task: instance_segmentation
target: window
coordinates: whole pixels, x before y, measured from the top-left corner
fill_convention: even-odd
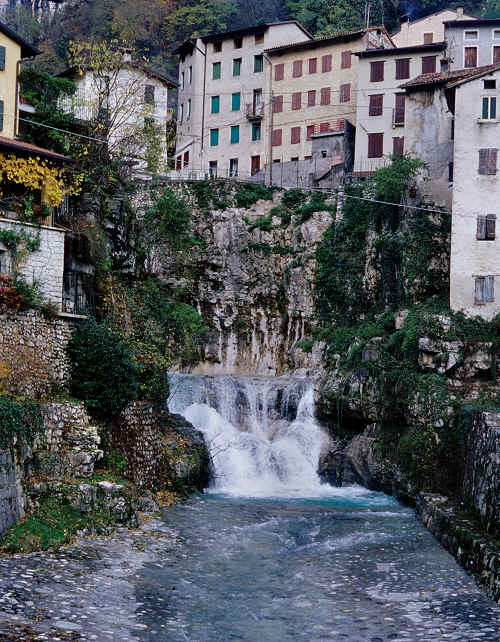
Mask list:
[[[181,89],[184,89],[185,85],[185,73],[183,70],[181,73]]]
[[[317,71],[317,58],[310,58],[308,62],[308,68],[309,74],[315,74]]]
[[[230,159],[229,173],[231,177],[235,177],[238,176],[238,159]]]
[[[489,275],[487,276],[481,276],[475,277],[475,305],[483,305],[489,302],[494,302],[494,276]]]
[[[274,96],[273,101],[273,113],[279,113],[283,111],[283,97],[282,95],[280,96]]]
[[[272,135],[271,138],[272,146],[281,146],[282,142],[282,129],[277,129],[272,131]]]
[[[217,176],[217,161],[209,161],[209,174],[211,178],[216,178]]]
[[[423,34],[423,44],[425,45],[434,43],[433,42],[433,32],[428,32]]]
[[[240,109],[240,105],[241,99],[240,92],[237,92],[232,94],[232,100],[231,105],[232,111],[239,111]]]
[[[216,80],[221,78],[221,63],[219,62],[215,62],[212,66],[212,79]]]
[[[436,56],[425,56],[423,57],[422,58],[422,74],[431,73],[435,73],[436,71]]]
[[[495,29],[493,30],[493,34],[492,36],[494,40],[500,40],[500,29]]]
[[[292,110],[297,110],[301,108],[301,92],[294,92],[292,95]]]
[[[384,80],[384,61],[370,62],[370,82],[379,82]]]
[[[258,156],[252,156],[251,159],[251,175],[254,175],[260,171],[260,156],[256,155]]]
[[[473,68],[477,66],[477,49],[476,45],[471,47],[464,47],[464,68]]]
[[[4,71],[5,70],[6,58],[6,47],[2,46],[0,46],[0,71]]]
[[[383,156],[383,133],[373,133],[368,135],[368,158],[378,158]]]
[[[485,216],[481,215],[477,217],[477,223],[476,240],[495,240],[496,224],[496,215],[490,214]]]
[[[190,97],[187,102],[187,118],[189,119],[191,115],[191,112],[192,102]]]
[[[478,31],[476,30],[465,30],[464,33],[464,40],[477,40],[478,38]]]
[[[297,61],[293,61],[293,70],[292,75],[294,78],[301,77],[302,75],[302,60],[295,60]]]
[[[453,162],[449,162],[448,167],[448,181],[449,183],[453,183],[454,175],[454,164]]]
[[[494,46],[493,49],[493,58],[492,63],[495,64],[499,63],[500,61],[500,46]]]
[[[239,37],[234,39],[234,47],[235,49],[239,49],[242,48],[242,37]]]
[[[255,43],[256,45],[264,43],[264,32],[260,32],[255,34]]]
[[[211,129],[210,132],[210,146],[217,146],[219,141],[219,129]]]
[[[176,159],[176,170],[181,170],[182,166],[182,157],[179,155]]]
[[[0,100],[0,131],[2,131],[4,127],[4,101],[2,100]]]
[[[241,66],[242,60],[243,59],[239,58],[237,59],[233,59],[233,76],[240,76],[241,72]]]
[[[479,162],[478,173],[484,175],[495,175],[497,172],[497,148],[488,148],[484,149],[479,149]]]
[[[350,89],[351,85],[349,84],[344,84],[340,85],[340,96],[339,100],[341,104],[342,103],[350,102]]]
[[[299,157],[291,157],[291,162],[297,162],[299,161]]]
[[[275,81],[279,81],[284,79],[284,64],[280,63],[282,64],[277,64],[275,67],[275,72],[274,77]]]
[[[315,127],[314,125],[308,125],[306,128],[306,138],[307,140],[311,140],[314,133]]]
[[[183,166],[186,167],[190,166],[189,165],[189,151],[185,151],[187,152],[184,152],[183,162]]]
[[[263,56],[261,55],[255,55],[254,58],[254,73],[258,73],[263,71]]]
[[[291,130],[291,144],[296,144],[300,143],[300,135],[301,129],[298,125],[297,127],[292,127]]]
[[[281,162],[281,159],[273,159],[273,163],[278,164]]]
[[[213,44],[213,49],[214,53],[218,53],[222,51],[222,41],[215,41]]]
[[[371,95],[369,98],[369,116],[381,116],[383,112],[383,100],[384,94],[378,94],[376,95]]]
[[[404,137],[393,137],[393,155],[398,156],[402,156],[404,152]]]
[[[191,85],[192,81],[193,75],[193,70],[192,66],[189,66],[188,75],[188,81]]]
[[[251,137],[252,141],[260,141],[261,139],[261,124],[260,122],[258,123],[252,123],[252,135]]]
[[[322,56],[321,60],[322,64],[322,71],[323,73],[330,72],[332,69],[332,56],[333,55],[330,54]]]
[[[404,125],[405,121],[405,93],[396,93],[395,96],[395,103],[394,116],[393,125]]]
[[[343,51],[341,54],[341,68],[344,69],[351,68],[351,51]]]
[[[305,155],[304,158],[304,160],[312,160],[312,155]]]
[[[492,89],[496,89],[496,80],[492,79],[494,80],[485,80],[483,81],[483,85],[485,90]]]
[[[220,97],[218,96],[212,96],[211,99],[211,113],[214,114],[218,114],[220,109]]]
[[[234,125],[236,126],[231,126],[230,138],[230,142],[231,144],[235,144],[239,143],[239,125]]]
[[[309,90],[308,93],[308,103],[307,101],[308,106],[315,106],[316,104],[316,90]]]
[[[183,121],[184,113],[184,104],[181,104],[180,106],[179,117],[179,121],[181,122]]]
[[[482,98],[482,120],[496,120],[496,97],[492,96],[487,96]]]
[[[397,80],[402,79],[406,79],[410,77],[410,61],[409,57],[404,59],[398,59],[395,61],[396,65],[395,79]]]
[[[325,133],[329,131],[330,127],[330,123],[328,122],[322,122],[324,123],[320,123],[320,127],[319,129],[320,133]]]
[[[321,89],[321,93],[320,104],[323,105],[329,105],[330,103],[331,92],[330,87],[326,87],[328,88],[323,88]]]

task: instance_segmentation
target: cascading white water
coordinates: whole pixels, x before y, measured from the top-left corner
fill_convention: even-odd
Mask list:
[[[321,484],[317,471],[319,456],[327,438],[314,417],[314,398],[312,382],[304,379],[189,375],[174,373],[170,375],[171,394],[169,401],[169,411],[181,414],[204,434],[211,453],[214,470],[213,488],[220,492],[248,496],[315,496],[329,494],[333,489]]]

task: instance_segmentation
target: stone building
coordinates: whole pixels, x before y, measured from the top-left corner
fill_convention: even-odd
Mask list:
[[[464,14],[463,9],[459,7],[455,9],[445,9],[415,20],[403,20],[399,31],[392,36],[393,41],[397,47],[404,47],[425,44],[431,44],[435,42],[441,42],[445,40],[444,27],[444,23],[448,21],[459,20],[475,20],[474,16]]]
[[[272,47],[289,43],[312,40],[312,36],[295,20],[260,25],[239,30],[191,39],[184,42],[175,52],[180,56],[177,132],[176,171],[179,176],[211,175],[248,177],[261,169],[268,160],[270,116],[271,66],[266,50]]]
[[[356,123],[356,135],[354,173],[358,175],[370,174],[387,163],[387,156],[391,154],[401,154],[406,151],[405,136],[408,129],[405,123],[405,92],[399,87],[405,79],[410,79],[422,74],[436,73],[440,70],[441,60],[446,44],[442,42],[430,44],[379,50],[371,48],[354,54],[359,58],[358,73],[358,89]]]
[[[473,68],[493,64],[500,61],[500,19],[464,19],[460,20],[452,20],[444,22],[445,32],[445,38],[448,47],[447,55],[451,69]]]
[[[356,106],[358,91],[358,58],[352,54],[364,50],[394,48],[389,36],[383,26],[348,32],[328,37],[269,48],[266,52],[272,66],[272,93],[273,97],[272,122],[272,133],[268,155],[274,163],[312,159],[313,135],[334,131],[343,134],[346,122],[356,127]],[[337,162],[343,162],[343,158],[338,157]]]

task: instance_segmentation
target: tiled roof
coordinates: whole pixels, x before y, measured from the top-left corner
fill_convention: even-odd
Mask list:
[[[68,157],[23,141],[20,141],[4,137],[0,137],[0,148],[6,148],[21,152],[38,155],[47,158],[64,162],[72,163],[75,161]]]
[[[362,29],[351,31],[340,32],[332,35],[315,38],[311,40],[280,45],[279,45],[266,49],[266,52],[271,53],[271,54],[283,50],[303,49],[314,48],[326,44],[338,42],[354,40],[363,36],[367,31],[382,30],[388,35],[384,26],[372,27],[368,29]]]
[[[312,39],[314,37],[296,20],[284,20],[286,21],[281,21],[265,23],[260,24],[229,31],[216,33],[205,36],[201,36],[201,40],[204,42],[209,42],[215,40],[246,35],[252,33],[265,31],[270,27],[288,24],[294,24],[307,36]]]
[[[123,67],[127,67],[143,71],[145,75],[156,78],[165,84],[173,87],[177,87],[178,83],[154,70],[141,64],[132,61],[130,62],[123,63]],[[79,67],[74,66],[67,69],[57,75],[60,77],[66,77],[71,78],[75,76],[81,75],[82,71],[86,71],[92,69],[89,67],[81,70]]]
[[[464,80],[472,79],[486,73],[500,69],[500,63],[480,67],[431,73],[426,74],[422,74],[407,82],[399,86],[402,88],[408,88],[433,85],[438,84],[445,84],[448,86],[452,86]]]
[[[416,53],[430,51],[440,51],[446,49],[446,41],[439,42],[428,44],[423,44],[400,47],[379,49],[373,49],[375,48],[367,49],[362,51],[354,52],[355,55],[361,58],[370,57],[374,57],[396,55],[401,55],[409,53]]]

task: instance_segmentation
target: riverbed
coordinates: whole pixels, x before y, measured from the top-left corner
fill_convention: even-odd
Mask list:
[[[339,490],[326,498],[296,499],[235,497],[207,494],[164,511],[162,519],[149,519],[136,531],[121,530],[110,537],[86,538],[56,553],[41,553],[0,559],[0,640],[96,640],[100,642],[136,640],[170,642],[184,641],[217,642],[228,641],[267,642],[341,640],[369,642],[394,641],[479,640],[491,642],[500,640],[500,607],[487,599],[474,582],[416,519],[413,512],[385,495],[354,487]]]

